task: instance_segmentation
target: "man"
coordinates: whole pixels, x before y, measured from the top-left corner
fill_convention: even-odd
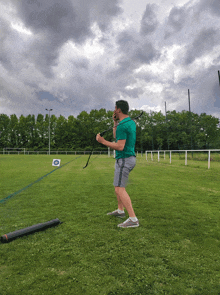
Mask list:
[[[115,143],[107,141],[97,133],[96,140],[106,146],[116,150],[116,158],[114,180],[115,192],[117,197],[118,203],[118,209],[107,214],[123,218],[125,216],[124,207],[128,211],[129,217],[125,222],[118,225],[118,227],[126,228],[131,227],[139,227],[139,222],[134,212],[132,205],[131,200],[128,194],[125,189],[127,182],[129,174],[136,164],[135,148],[136,138],[136,125],[134,121],[129,118],[128,113],[129,108],[128,101],[120,100],[116,102],[115,110],[113,115],[114,125],[113,131],[113,135],[116,139]],[[120,120],[118,125],[117,120]]]

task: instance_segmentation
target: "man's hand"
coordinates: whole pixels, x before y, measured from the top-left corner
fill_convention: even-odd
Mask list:
[[[121,151],[123,150],[126,142],[126,138],[125,140],[118,140],[118,142],[117,143],[113,142],[110,142],[106,140],[102,137],[100,135],[100,133],[96,135],[96,140],[100,143],[106,146],[116,150]]]
[[[113,117],[114,122],[115,122],[119,119],[118,118],[115,111],[114,110]]]
[[[100,136],[100,133],[96,135],[96,140],[100,143],[102,143],[106,140],[104,138]]]

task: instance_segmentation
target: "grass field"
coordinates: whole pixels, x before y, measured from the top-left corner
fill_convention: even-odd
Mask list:
[[[179,294],[220,294],[220,217],[219,213],[220,197],[220,163],[213,162],[209,171],[206,162],[189,162],[189,166],[184,166],[184,160],[173,159],[171,166],[168,159],[159,163],[148,161],[138,156],[136,168],[131,172],[127,189],[132,201],[134,209],[141,227],[124,229],[116,226],[122,219],[106,216],[107,212],[115,210],[117,206],[113,185],[114,165],[115,160],[106,156],[93,156],[88,167],[84,169],[88,156],[58,156],[61,160],[61,165],[69,163],[51,173],[55,169],[52,165],[53,156],[0,155],[0,201],[32,183],[28,188],[0,203],[0,235],[29,226],[58,218],[62,224],[50,229],[17,239],[7,244],[0,244],[0,295],[41,294],[87,294],[91,295],[104,294],[108,295],[119,294]],[[37,182],[45,174],[49,174]]]

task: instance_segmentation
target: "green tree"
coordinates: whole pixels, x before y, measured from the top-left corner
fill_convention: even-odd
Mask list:
[[[16,115],[14,114],[10,116],[9,131],[9,146],[7,146],[11,148],[15,148],[19,147],[18,144],[18,119]]]
[[[68,145],[68,140],[69,134],[67,126],[67,120],[64,116],[60,115],[56,122],[55,132],[54,139],[54,144],[55,148],[60,149],[66,149],[66,148]]]
[[[17,138],[18,146],[22,148],[28,147],[27,146],[27,145],[29,138],[29,132],[27,126],[27,120],[22,114],[19,119],[18,124],[17,130],[18,130]]]
[[[5,114],[0,114],[0,148],[2,148],[2,149],[9,146],[10,144],[9,132],[10,128],[10,118]]]
[[[80,136],[79,138],[80,133],[79,124],[78,120],[71,115],[71,116],[68,117],[67,124],[68,139],[67,148],[70,150],[77,150],[80,146]]]
[[[202,113],[199,118],[198,123],[199,129],[199,133],[197,130],[197,140],[202,147],[202,144],[204,148],[214,148],[218,139],[218,130],[219,119],[205,113]]]
[[[38,114],[36,122],[36,149],[41,150],[46,150],[48,147],[48,139],[47,137],[48,133],[48,129],[45,122],[44,117],[42,114]]]
[[[27,138],[27,145],[26,147],[30,149],[34,149],[35,145],[36,146],[37,141],[37,136],[36,123],[35,116],[33,115],[28,115],[26,119]]]
[[[206,148],[219,148],[220,142],[220,136],[219,119],[204,113],[200,115],[185,111],[179,112],[173,111],[167,113],[167,121],[161,112],[156,112],[144,113],[136,122],[137,129],[136,144],[136,151],[158,149],[175,149],[191,149],[191,137],[192,139],[192,147],[201,149]],[[89,114],[83,110],[76,118],[69,116],[67,120],[62,114],[58,119],[54,114],[50,119],[50,133],[51,149],[79,150],[90,150],[93,148],[99,150],[106,150],[107,148],[99,144],[96,140],[96,134],[113,127],[113,122],[112,118],[113,112],[102,108],[99,110],[92,110]],[[19,121],[16,115],[11,115],[9,119],[8,115],[0,114],[0,148],[10,147],[14,148],[21,147],[38,150],[48,150],[49,128],[49,116],[38,115],[36,121],[34,115],[20,116]],[[109,141],[114,141],[112,129],[103,136]],[[139,110],[131,110],[128,115],[132,118],[137,116],[142,112]]]

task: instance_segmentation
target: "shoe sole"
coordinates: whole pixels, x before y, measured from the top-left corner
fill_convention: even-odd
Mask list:
[[[124,227],[125,226],[120,226],[118,225],[119,228],[126,228],[139,227],[139,225],[126,226]]]
[[[120,214],[122,215],[117,214],[119,215],[111,214],[111,213],[106,215],[111,216],[113,216],[121,218],[125,218],[126,217],[125,213],[124,215]]]
[[[112,213],[114,212],[110,212],[106,214],[109,216],[113,216],[123,218],[125,217],[125,213],[121,213],[121,214],[116,212]]]

